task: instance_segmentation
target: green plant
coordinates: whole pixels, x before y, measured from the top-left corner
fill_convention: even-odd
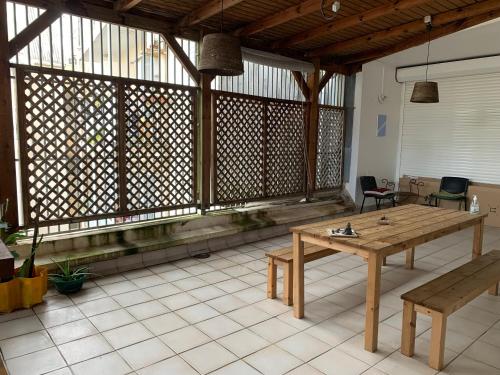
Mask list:
[[[54,282],[71,281],[83,278],[85,278],[90,275],[93,275],[93,273],[88,272],[88,267],[80,267],[73,270],[70,264],[70,258],[68,257],[64,262],[58,262],[51,258],[54,264],[58,266],[60,273],[53,273],[49,274],[49,281]]]
[[[37,238],[35,236],[32,248],[32,250],[29,257],[24,260],[21,266],[17,269],[16,273],[16,277],[24,277],[22,278],[34,277],[33,272],[34,257],[43,239],[43,235],[41,235],[39,240],[37,241],[36,242]],[[13,254],[15,258],[17,256]]]

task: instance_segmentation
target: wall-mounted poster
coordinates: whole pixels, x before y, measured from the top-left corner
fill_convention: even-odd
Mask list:
[[[377,118],[377,137],[384,137],[386,136],[387,124],[387,115],[385,114],[379,114]]]

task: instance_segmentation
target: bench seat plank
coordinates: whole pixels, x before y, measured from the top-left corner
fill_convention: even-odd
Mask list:
[[[338,253],[338,251],[311,244],[305,244],[304,249],[304,262],[308,262]],[[278,261],[285,263],[289,263],[293,262],[293,254],[292,247],[289,247],[281,249],[266,253],[266,256],[273,258]]]
[[[466,264],[419,287],[402,295],[402,299],[448,316],[482,293],[486,289],[500,280],[500,251],[495,250],[473,260]]]

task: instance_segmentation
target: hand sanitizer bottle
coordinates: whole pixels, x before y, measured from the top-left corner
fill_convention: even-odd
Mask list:
[[[470,213],[473,214],[475,213],[479,213],[480,210],[479,205],[478,199],[476,195],[474,195],[472,201],[472,202],[470,206]]]

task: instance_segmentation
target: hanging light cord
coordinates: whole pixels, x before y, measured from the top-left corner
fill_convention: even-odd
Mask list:
[[[428,43],[427,54],[426,73],[426,83],[428,80],[429,60],[430,55],[430,51],[431,35],[432,25],[430,24],[427,25],[428,35]]]

